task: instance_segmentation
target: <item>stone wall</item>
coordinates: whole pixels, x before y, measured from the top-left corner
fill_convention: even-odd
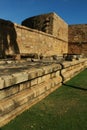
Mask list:
[[[86,56],[87,56],[87,24],[79,24],[77,25],[69,25],[69,30],[68,34],[69,40],[68,46],[69,52],[67,53],[72,54],[82,54]]]
[[[66,24],[64,20],[54,13],[48,13],[50,14],[45,14],[37,16],[32,17],[24,20],[22,23],[23,26],[24,24],[24,26],[32,28],[37,30],[42,31],[57,37],[58,38],[68,42],[68,26],[67,22]]]
[[[53,19],[54,13],[48,13],[50,14],[45,14],[31,17],[26,19],[23,21],[22,20],[22,25],[30,28],[35,29],[40,31],[45,32],[49,34],[53,34]]]
[[[36,30],[29,29],[25,27],[22,27],[21,25],[21,29],[17,26],[16,29],[19,36],[21,34],[22,39],[20,44],[18,40],[18,42],[21,47],[20,49],[21,53],[36,53],[40,55],[41,54],[45,56],[49,56],[54,55],[62,56],[64,54],[62,53],[67,53],[68,49],[68,42],[53,36],[46,33],[41,32]],[[21,32],[20,34],[20,30],[23,30]]]
[[[3,72],[5,72],[3,76],[3,74],[1,75],[0,73],[0,127],[4,125],[21,113],[39,101],[44,98],[49,94],[56,89],[61,86],[61,84],[62,78],[61,78],[59,70],[61,69],[61,67],[60,65],[52,64],[47,65],[45,64],[40,64],[32,63],[24,62],[26,63],[22,63],[13,65],[12,64],[8,64],[5,67],[5,70],[3,70]],[[6,70],[7,70],[7,75],[5,71]]]
[[[68,49],[68,44],[67,39],[59,38],[56,37],[52,35],[36,30],[25,27],[20,25],[14,24],[12,22],[3,20],[0,20],[0,54],[1,52],[0,56],[3,57],[3,55],[7,55],[20,54],[25,54],[36,53],[40,55],[41,54],[45,56],[49,56],[54,55],[62,56],[64,54],[62,53],[67,53]]]
[[[62,18],[57,15],[58,14],[53,13],[53,28],[52,35],[53,35],[61,39],[63,39],[63,40],[68,42],[68,25]]]
[[[18,54],[19,52],[19,47],[17,41],[17,33],[15,29],[15,26],[12,22],[0,19],[0,57],[5,57],[6,54],[15,54],[13,53]]]
[[[53,63],[41,63],[27,62],[29,61],[23,62],[15,63],[15,61],[11,61],[7,64],[3,62],[0,68],[1,71],[0,76],[0,127],[4,125],[13,119],[18,115],[30,107],[38,102],[44,98],[49,94],[55,90],[68,80],[70,79],[80,72],[86,68],[87,68],[87,59],[83,59],[83,60],[71,62],[64,62],[63,64]]]
[[[65,62],[62,64],[62,68],[61,72],[63,83],[69,80],[76,75],[86,68],[87,68],[87,59],[79,59],[81,60],[76,60],[72,62]]]
[[[29,27],[26,27],[12,23],[12,22],[0,19],[0,58],[5,58],[7,54],[8,55],[21,54],[21,55],[26,54],[36,53],[39,55],[50,56],[55,55],[59,56],[63,56],[63,54],[68,54],[66,53],[73,54],[81,54],[87,56],[87,24],[71,25],[69,25],[69,30],[67,23],[54,13],[48,13],[50,14],[46,14],[37,16],[30,18],[27,19],[22,22],[23,26],[24,25]],[[32,27],[34,29],[31,29]],[[69,43],[68,41],[69,38]],[[31,28],[29,28],[30,26]]]

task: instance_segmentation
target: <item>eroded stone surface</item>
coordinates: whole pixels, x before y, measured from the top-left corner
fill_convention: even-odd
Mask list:
[[[77,25],[69,25],[69,35],[68,33],[69,37],[69,45],[68,43],[69,53],[72,54],[82,54],[83,56],[87,56],[87,24],[79,24]]]
[[[27,109],[44,98],[53,91],[62,85],[63,82],[65,82],[77,74],[84,69],[87,68],[87,59],[82,59],[78,61],[69,62],[57,63],[58,62],[54,63],[39,62],[21,61],[16,63],[15,61],[6,63],[7,64],[0,64],[0,126],[3,126],[25,110]]]

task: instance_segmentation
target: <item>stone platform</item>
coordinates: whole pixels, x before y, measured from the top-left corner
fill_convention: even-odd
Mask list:
[[[59,63],[56,61],[55,63],[53,62],[35,61],[31,62],[30,60],[22,60],[18,61],[10,60],[4,60],[0,61],[0,127],[4,125],[13,119],[18,115],[30,107],[38,102],[44,98],[49,94],[55,90],[62,85],[63,82],[65,82],[80,72],[86,68],[87,68],[87,59],[83,59],[79,60],[71,62],[67,62]]]

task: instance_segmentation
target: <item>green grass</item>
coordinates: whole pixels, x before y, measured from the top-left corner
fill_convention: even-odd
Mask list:
[[[0,129],[1,130],[87,130],[87,69],[76,76],[71,80],[66,83],[61,87],[47,97],[43,100],[37,104],[33,106],[33,107],[26,111],[8,124]]]

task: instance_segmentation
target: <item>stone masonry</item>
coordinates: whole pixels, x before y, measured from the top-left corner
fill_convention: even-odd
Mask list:
[[[69,49],[68,52],[70,54],[81,54],[87,56],[87,24],[81,24],[77,25],[69,25],[69,31],[68,35],[69,39],[68,48]]]
[[[79,61],[68,62],[64,62],[63,64],[56,63],[38,62],[22,61],[13,61],[5,60],[1,62],[0,63],[0,127],[4,125],[13,119],[18,115],[27,109],[31,108],[30,107],[38,102],[44,98],[49,94],[61,86],[62,84],[86,68],[87,68],[87,59],[83,59]]]
[[[50,14],[45,14],[36,16],[29,18],[25,19],[22,23],[22,25],[23,25],[30,28],[45,32],[49,34],[53,34],[53,15],[55,14],[51,13],[48,13]]]
[[[68,53],[68,25],[61,19],[53,13],[51,14],[45,15],[47,16],[42,15],[40,19],[38,17],[38,20],[34,23],[38,23],[38,25],[40,20],[43,16],[43,18],[41,22],[43,21],[44,17],[51,19],[55,19],[51,25],[49,24],[50,25],[49,30],[50,34],[49,34],[46,32],[38,31],[42,23],[39,25],[38,30],[33,29],[26,27],[20,25],[14,24],[12,22],[4,20],[0,20],[0,47],[1,57],[4,57],[1,55],[7,55],[22,54],[20,55],[26,54],[37,53],[39,55],[50,56],[55,55],[59,56],[63,56],[64,53]],[[57,26],[58,22],[60,24]],[[35,28],[36,26],[32,27]],[[30,23],[32,23],[31,21]],[[56,27],[55,25],[56,23]],[[53,32],[52,30],[53,28]],[[35,19],[36,21],[36,18]]]
[[[22,23],[23,26],[15,24],[10,21],[8,21],[0,19],[0,57],[3,58],[7,56],[5,55],[14,55],[18,54],[23,55],[33,54],[35,53],[39,55],[48,56],[56,55],[58,56],[62,56],[65,54],[81,54],[87,56],[87,24],[73,25],[69,25],[58,16],[54,13],[48,13],[50,14],[46,14],[32,17],[24,20]],[[25,27],[26,26],[28,27]]]
[[[48,13],[50,14],[45,14],[36,16],[26,19],[22,22],[22,26],[23,25],[30,28],[45,32],[52,35],[57,37],[58,38],[63,40],[67,42],[68,40],[67,36],[68,38],[68,25],[64,20],[54,13]]]
[[[0,19],[0,128],[4,125],[6,124],[24,111],[30,108],[30,107],[38,102],[44,98],[52,92],[58,88],[64,83],[70,79],[83,70],[87,68],[87,58],[83,58],[75,59],[71,61],[65,61],[59,62],[59,60],[58,59],[54,60],[40,59],[35,59],[27,57],[28,58],[23,58],[23,56],[27,56],[35,54],[41,55],[46,57],[57,56],[63,57],[65,53],[65,55],[69,53],[70,54],[84,54],[86,57],[87,51],[87,25],[72,25],[68,26],[61,18],[54,13],[50,13],[48,14],[42,15],[27,19],[22,22],[23,25],[18,25],[9,21]],[[8,56],[13,56],[12,59],[8,59]],[[69,39],[69,45],[68,42],[68,37]],[[69,32],[68,30],[69,27]]]

